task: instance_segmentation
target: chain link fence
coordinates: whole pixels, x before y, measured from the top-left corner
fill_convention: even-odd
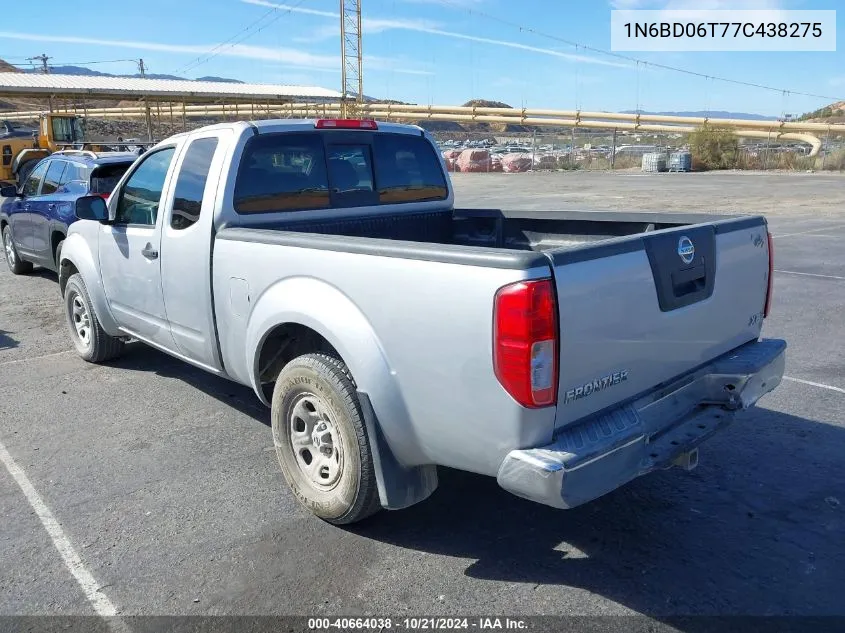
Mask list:
[[[575,128],[552,131],[522,131],[501,133],[488,130],[436,130],[432,132],[451,169],[455,171],[482,172],[513,171],[630,170],[642,169],[644,155],[662,153],[668,158],[673,152],[690,152],[688,134],[652,134],[618,130],[590,130]],[[818,156],[809,157],[809,146],[799,143],[781,143],[773,136],[772,141],[748,142],[741,139],[733,161],[734,168],[741,170],[795,170],[838,171],[845,170],[845,137],[823,138],[822,149]],[[693,153],[692,166],[693,171],[703,169]],[[469,167],[462,170],[462,161]],[[509,170],[509,163],[516,166]]]

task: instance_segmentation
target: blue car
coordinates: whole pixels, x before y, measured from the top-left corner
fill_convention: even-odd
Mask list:
[[[137,157],[137,154],[126,152],[93,152],[82,150],[66,150],[51,154],[37,164],[20,188],[4,187],[0,192],[4,198],[0,208],[0,228],[6,260],[10,270],[15,274],[27,273],[36,265],[56,271],[61,246],[70,224],[75,221],[75,200],[82,196],[97,194],[107,199],[120,179]]]

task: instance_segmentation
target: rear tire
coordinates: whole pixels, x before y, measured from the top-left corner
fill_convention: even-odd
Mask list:
[[[373,515],[381,509],[370,445],[353,379],[345,364],[337,358],[325,354],[316,353],[300,356],[286,365],[277,379],[272,399],[271,417],[274,443],[281,468],[286,480],[298,501],[316,516],[328,522],[338,525],[355,523]]]
[[[55,251],[55,263],[56,271],[60,273],[60,261],[61,253],[63,246],[64,240],[61,240],[57,245]]]
[[[13,237],[12,230],[10,225],[5,225],[2,236],[5,258],[10,271],[14,274],[18,275],[31,272],[33,268],[33,263],[22,261],[15,247]]]
[[[102,329],[82,278],[80,274],[76,273],[69,278],[65,287],[64,299],[65,303],[67,324],[71,338],[80,357],[89,362],[98,363],[116,358],[122,353],[124,346],[124,340],[109,335]]]

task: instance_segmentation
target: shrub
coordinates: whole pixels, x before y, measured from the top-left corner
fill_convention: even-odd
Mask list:
[[[626,155],[621,156],[617,155],[614,161],[614,169],[629,169],[641,166],[642,161],[641,157]]]
[[[692,154],[694,168],[703,170],[732,169],[737,168],[739,153],[739,138],[730,130],[705,124],[690,134],[689,139],[690,150]]]
[[[839,171],[845,170],[845,150],[837,150],[827,155],[824,160],[824,170]]]

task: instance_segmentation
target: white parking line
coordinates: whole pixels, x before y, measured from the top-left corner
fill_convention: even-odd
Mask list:
[[[840,280],[845,280],[845,277],[841,276],[819,274],[802,272],[781,270],[779,269],[775,269],[774,272],[785,274],[797,275],[804,276],[822,278]]]
[[[58,352],[39,356],[22,358],[3,362],[0,362],[0,366],[8,365],[25,362],[38,360],[62,355],[71,353],[73,350],[65,350],[67,351]]]
[[[99,584],[87,569],[70,541],[63,531],[57,519],[33,486],[25,473],[14,460],[4,445],[0,441],[0,460],[22,491],[44,527],[67,567],[82,589],[88,601],[98,615],[105,618],[115,616],[117,612],[113,604],[103,592],[99,590]],[[118,623],[111,621],[112,628],[123,628],[113,626]]]
[[[811,233],[827,231],[845,227],[845,223],[837,225],[803,231],[780,235],[772,235],[773,239],[798,235],[810,234]]]
[[[787,376],[783,376],[783,379],[789,381],[798,383],[806,385],[825,389],[839,393],[845,394],[845,389],[820,383],[805,380],[791,377]]]

